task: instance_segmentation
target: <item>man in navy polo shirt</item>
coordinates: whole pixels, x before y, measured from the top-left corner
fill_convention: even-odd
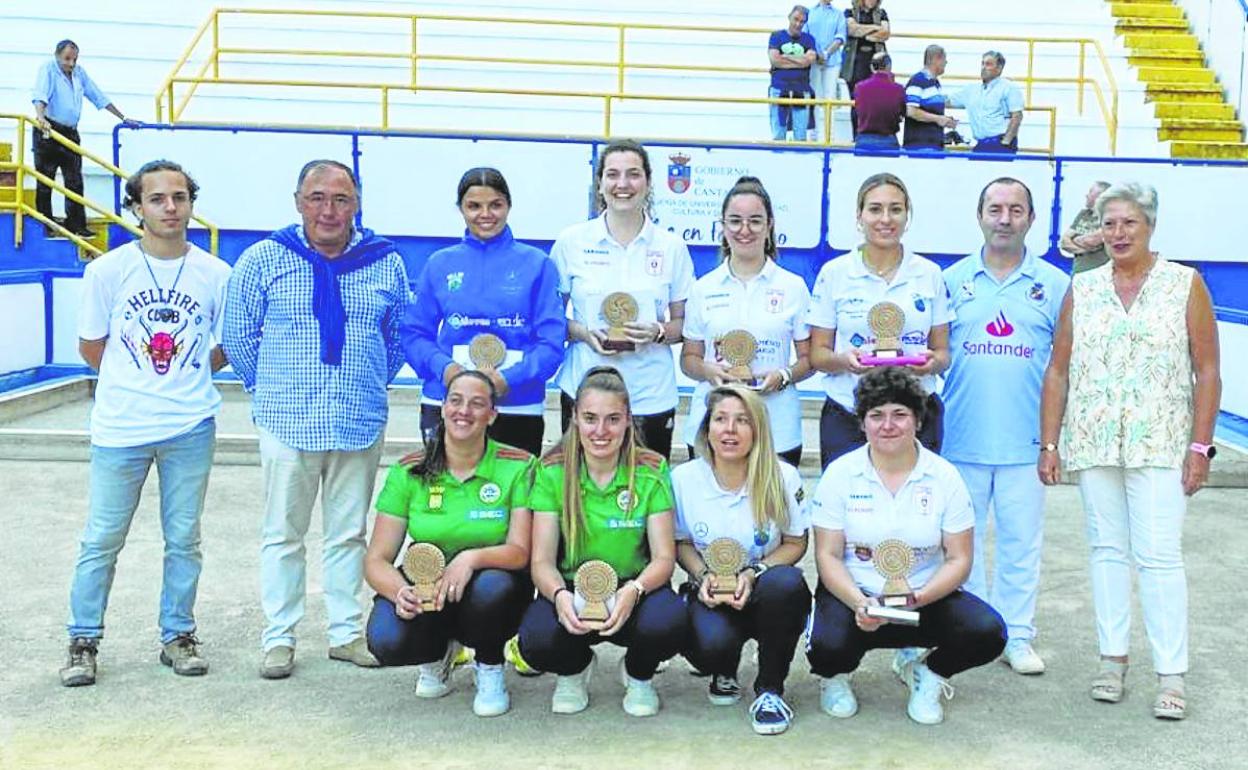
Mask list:
[[[971,494],[976,516],[973,567],[964,588],[989,602],[1006,620],[1009,639],[1002,659],[1020,674],[1040,674],[1046,665],[1032,647],[1043,530],[1044,492],[1034,471],[1039,445],[1039,406],[1041,383],[1050,353],[1060,307],[1070,281],[1063,271],[1027,251],[1023,242],[1035,218],[1031,192],[1020,180],[1004,177],[989,183],[981,193],[977,212],[985,240],[981,251],[961,260],[943,272],[956,316],[950,327],[951,364],[942,394],[946,408],[943,456],[957,466]],[[991,507],[996,544],[995,573],[989,590],[984,570],[984,545]]]
[[[795,5],[788,16],[788,27],[772,33],[769,39],[768,52],[771,68],[771,81],[769,92],[770,98],[813,98],[810,80],[810,70],[817,57],[817,45],[812,35],[803,31],[808,15],[806,6]],[[794,141],[805,141],[810,116],[808,107],[802,106],[771,104],[770,115],[773,140],[784,141],[791,129]]]
[[[926,48],[924,54],[924,68],[912,76],[906,84],[906,112],[903,145],[906,150],[944,150],[944,130],[956,128],[957,120],[953,117],[945,114],[947,99],[938,78],[945,72],[947,57],[943,47],[933,44]]]

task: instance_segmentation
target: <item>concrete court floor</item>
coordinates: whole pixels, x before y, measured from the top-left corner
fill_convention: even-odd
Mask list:
[[[56,675],[64,656],[67,589],[86,507],[87,464],[80,463],[0,460],[0,586],[0,768],[100,768],[577,767],[783,766],[901,768],[1239,768],[1248,750],[1248,671],[1240,654],[1247,629],[1238,600],[1245,581],[1245,493],[1238,489],[1207,489],[1191,501],[1185,543],[1191,598],[1190,717],[1185,723],[1160,723],[1150,716],[1154,679],[1137,607],[1127,698],[1119,705],[1096,704],[1085,694],[1096,656],[1081,508],[1074,487],[1057,487],[1049,494],[1038,645],[1050,669],[1041,677],[1022,678],[997,663],[958,676],[944,726],[919,727],[905,718],[905,691],[888,671],[889,653],[870,653],[855,681],[862,711],[852,720],[834,720],[818,710],[818,689],[799,650],[787,688],[798,718],[787,735],[764,739],[749,731],[745,702],[733,708],[712,708],[705,699],[705,680],[690,676],[679,659],[657,678],[664,709],[654,720],[635,720],[622,714],[616,668],[620,649],[601,645],[590,710],[573,718],[549,714],[552,676],[524,680],[508,672],[514,710],[504,717],[482,721],[471,714],[471,674],[457,671],[455,692],[439,702],[418,701],[412,694],[413,669],[361,670],[326,659],[318,523],[309,536],[308,614],[302,625],[297,670],[290,680],[271,682],[258,678],[260,468],[220,465],[213,471],[203,523],[204,567],[196,613],[212,670],[204,679],[180,679],[156,662],[161,543],[154,473],[119,561],[101,652],[99,683],[90,688],[62,689]],[[753,681],[749,647],[741,671],[744,685]]]

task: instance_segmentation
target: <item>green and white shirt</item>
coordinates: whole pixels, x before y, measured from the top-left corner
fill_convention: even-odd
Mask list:
[[[667,463],[660,454],[642,450],[638,455],[633,492],[630,499],[627,466],[619,465],[613,478],[605,487],[599,487],[589,476],[585,464],[581,465],[580,484],[585,522],[580,550],[573,559],[568,552],[567,544],[561,537],[558,567],[565,579],[572,580],[578,567],[588,560],[602,560],[614,568],[621,581],[633,579],[645,569],[650,558],[646,526],[649,515],[673,511],[674,503]],[[536,513],[562,515],[564,470],[562,452],[544,457],[536,472],[528,506]]]
[[[536,461],[528,452],[487,439],[486,450],[473,475],[462,482],[445,470],[431,483],[411,472],[410,466],[400,463],[392,466],[376,503],[377,512],[407,520],[407,533],[414,542],[430,543],[440,548],[449,561],[461,551],[503,544],[506,540],[512,509],[529,507],[530,482]]]

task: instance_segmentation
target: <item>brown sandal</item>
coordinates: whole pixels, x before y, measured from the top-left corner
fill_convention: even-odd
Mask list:
[[[1095,700],[1108,703],[1118,703],[1123,699],[1125,691],[1124,682],[1128,664],[1102,659],[1099,671],[1092,681],[1089,695]]]
[[[1169,720],[1183,720],[1186,716],[1186,706],[1184,681],[1182,675],[1166,675],[1159,677],[1159,689],[1153,704],[1153,713],[1155,718]]]

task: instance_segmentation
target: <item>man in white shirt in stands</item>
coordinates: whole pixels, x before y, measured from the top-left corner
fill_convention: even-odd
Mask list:
[[[212,372],[225,365],[220,342],[230,265],[187,242],[187,229],[198,187],[178,164],[161,160],[147,163],[127,181],[125,205],[136,215],[144,232],[143,237],[104,254],[85,267],[79,323],[80,355],[99,375],[91,417],[89,508],[70,591],[69,659],[59,673],[65,687],[95,684],[97,645],[103,636],[105,611],[119,553],[124,544],[150,468],[155,462],[160,479],[160,521],[165,543],[159,619],[162,648],[159,659],[181,676],[205,675],[209,665],[200,653],[193,610],[201,568],[200,521],[215,442],[215,418],[222,398],[212,382]]]
[[[1014,154],[1018,151],[1018,134],[1023,117],[1024,97],[1013,82],[1001,76],[1005,65],[1005,58],[1000,52],[989,50],[983,56],[981,62],[981,83],[972,83],[952,95],[949,100],[949,106],[966,109],[972,135],[976,139],[973,152]]]

